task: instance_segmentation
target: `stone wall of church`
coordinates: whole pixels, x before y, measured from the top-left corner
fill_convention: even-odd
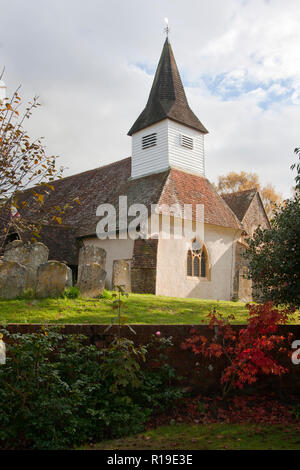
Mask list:
[[[248,235],[252,236],[254,232],[259,225],[264,229],[269,227],[269,222],[265,212],[258,194],[256,194],[253,199],[245,216],[243,220],[243,225],[248,234]]]
[[[249,302],[253,300],[258,301],[262,301],[261,292],[254,288],[251,279],[248,279],[248,263],[243,256],[243,252],[245,251],[245,245],[242,240],[236,243],[235,254],[235,266],[232,298],[245,302]],[[269,228],[269,222],[258,194],[256,194],[249,207],[243,220],[243,226],[247,232],[248,236],[252,236],[258,226],[260,226],[264,229]]]
[[[223,300],[232,300],[233,280],[235,257],[235,241],[240,235],[240,230],[205,224],[204,235],[204,240],[209,259],[209,274],[207,278],[187,277],[187,253],[191,245],[191,240],[184,239],[178,240],[159,240],[158,244],[157,265],[156,294],[158,295]]]
[[[247,260],[243,259],[243,254],[245,250],[245,245],[238,241],[235,247],[235,267],[234,272],[233,287],[232,298],[237,299],[244,302],[248,302],[252,301],[252,283],[251,279],[248,279],[248,275]]]
[[[204,238],[209,260],[209,275],[206,279],[188,277],[186,264],[187,258],[187,252],[190,246],[191,240],[184,239],[178,240],[170,239],[128,240],[101,240],[95,237],[84,240],[84,244],[92,244],[105,249],[107,256],[105,269],[107,273],[106,287],[111,289],[115,283],[125,285],[127,290],[137,293],[148,293],[167,296],[211,299],[222,300],[232,300],[234,289],[235,259],[236,255],[235,250],[236,241],[240,236],[240,230],[206,224]]]

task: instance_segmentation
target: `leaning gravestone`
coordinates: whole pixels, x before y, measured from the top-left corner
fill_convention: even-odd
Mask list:
[[[28,274],[27,268],[21,264],[17,262],[11,261],[4,261],[0,263],[0,298],[9,299],[14,299],[20,296],[22,296],[26,287],[26,282]]]
[[[91,263],[89,264],[85,264],[81,265],[81,269],[79,273],[77,285],[80,291],[81,297],[96,297],[100,295],[103,291],[105,285],[106,273],[99,263]]]
[[[23,265],[27,268],[27,276],[25,288],[30,288],[34,290],[35,288],[37,273],[39,265],[46,263],[48,259],[49,250],[44,244],[39,242],[31,244],[29,243],[24,243],[20,240],[15,240],[7,245],[4,254],[3,261],[10,261],[19,263]]]
[[[79,252],[78,267],[78,277],[82,276],[81,275],[81,270],[84,265],[87,265],[95,263],[100,265],[102,269],[105,269],[106,261],[106,251],[102,248],[95,245],[85,245],[80,248]]]
[[[131,260],[128,260],[124,259],[122,260],[114,260],[113,265],[113,269],[112,284],[113,288],[116,286],[123,286],[124,290],[127,292],[131,292],[131,283],[130,268]]]
[[[53,297],[59,297],[63,295],[66,288],[70,287],[70,268],[68,268],[66,264],[56,261],[49,261],[46,263],[42,264],[38,267],[36,289],[36,297],[40,298]]]

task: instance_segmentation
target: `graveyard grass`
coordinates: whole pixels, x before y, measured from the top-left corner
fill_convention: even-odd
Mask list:
[[[134,436],[130,436],[110,441],[105,441],[91,445],[87,445],[81,448],[85,450],[91,449],[96,450],[197,450],[299,450],[299,430],[292,426],[287,427],[282,425],[258,425],[246,423],[241,424],[214,423],[210,424],[193,425],[189,424],[179,424],[168,426],[162,426]]]
[[[123,299],[122,313],[126,318],[126,323],[137,324],[200,324],[207,323],[207,316],[214,308],[225,316],[235,314],[234,324],[244,324],[247,314],[247,310],[244,303],[238,302],[166,297],[147,294],[129,294],[128,298]],[[112,301],[111,294],[107,293],[107,298],[101,299],[69,299],[65,298],[53,299],[41,299],[0,300],[0,324],[11,323],[45,323],[68,324],[110,324],[116,313],[112,308]],[[299,315],[296,316],[291,323],[299,323]]]
[[[126,323],[137,324],[200,324],[207,321],[207,314],[215,308],[226,316],[233,313],[236,317],[236,323],[243,323],[247,313],[244,303],[236,302],[193,299],[164,297],[147,294],[130,294],[127,298],[123,297],[122,313],[126,318]],[[92,324],[110,324],[116,313],[112,308],[112,299],[109,292],[106,299],[69,299],[65,298],[53,299],[40,299],[0,300],[0,323],[42,323],[73,324],[79,323]]]

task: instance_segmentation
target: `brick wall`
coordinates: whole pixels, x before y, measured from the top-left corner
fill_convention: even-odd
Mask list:
[[[208,394],[220,392],[220,386],[218,380],[220,373],[224,367],[223,361],[219,359],[210,360],[204,359],[200,356],[196,356],[190,351],[184,350],[180,347],[185,338],[189,337],[191,328],[195,329],[196,334],[209,337],[214,333],[207,325],[131,325],[137,334],[132,334],[126,326],[122,327],[122,335],[131,339],[137,344],[148,344],[151,340],[152,335],[159,331],[162,337],[172,337],[174,346],[167,351],[169,359],[169,363],[176,369],[177,375],[182,377],[182,386],[186,387],[193,393],[199,393]],[[247,393],[272,392],[278,392],[291,391],[296,393],[300,386],[300,365],[293,365],[288,358],[285,365],[290,368],[290,373],[280,378],[276,377],[266,377],[260,382],[247,389]],[[62,333],[67,334],[82,334],[87,336],[89,344],[95,344],[99,349],[110,343],[118,329],[114,326],[105,334],[106,325],[69,324],[62,327]],[[9,324],[5,327],[12,333],[32,333],[40,331],[41,325],[33,324]],[[286,336],[288,332],[294,333],[294,339],[300,339],[300,325],[294,325],[290,326],[281,326],[280,333]],[[149,365],[155,365],[151,359],[154,359],[153,353],[149,355]],[[237,330],[243,326],[233,326]]]
[[[134,243],[133,258],[131,268],[131,284],[132,292],[137,293],[143,293],[156,294],[156,277],[158,239],[149,239],[145,240],[141,239],[137,239]]]

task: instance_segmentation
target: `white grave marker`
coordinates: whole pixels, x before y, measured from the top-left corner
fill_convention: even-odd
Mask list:
[[[0,364],[6,364],[6,346],[3,340],[2,341],[3,336],[0,332]]]

